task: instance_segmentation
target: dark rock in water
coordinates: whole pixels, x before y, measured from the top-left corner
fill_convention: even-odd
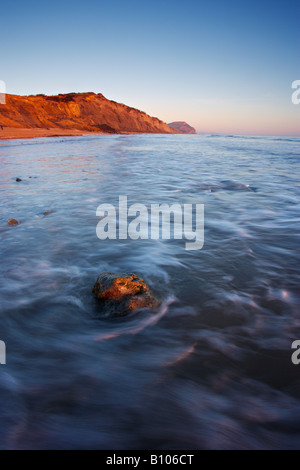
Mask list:
[[[154,308],[158,307],[159,303],[144,280],[132,273],[124,273],[120,274],[108,273],[102,273],[98,278],[94,286],[93,291],[94,295],[101,301],[106,312],[107,312],[112,316],[123,316],[135,310],[142,308]]]
[[[7,223],[7,224],[11,226],[18,225],[19,223],[17,220],[12,218],[13,219],[9,219]]]
[[[42,214],[46,216],[55,212],[54,210],[48,210],[50,211],[46,211]]]
[[[22,180],[22,179],[17,177],[16,180],[16,182],[21,182]]]

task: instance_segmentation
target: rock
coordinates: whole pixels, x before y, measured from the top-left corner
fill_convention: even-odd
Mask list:
[[[123,316],[135,310],[142,308],[154,308],[158,307],[159,303],[144,280],[133,273],[124,273],[120,274],[108,273],[106,272],[99,275],[93,289],[93,293],[102,304],[106,312],[111,316]]]
[[[13,219],[9,219],[7,223],[7,224],[11,226],[18,225],[19,223],[16,219],[12,218]]]
[[[46,211],[42,214],[46,216],[55,212],[54,210],[48,210],[50,211]]]
[[[21,182],[22,180],[22,179],[17,177],[16,180],[16,182]]]
[[[170,128],[176,129],[183,133],[184,134],[196,134],[196,130],[191,126],[184,121],[176,121],[178,122],[173,122],[168,124]]]

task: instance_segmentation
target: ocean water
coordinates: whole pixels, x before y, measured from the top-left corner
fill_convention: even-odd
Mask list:
[[[300,139],[221,136],[119,135],[45,138],[0,141],[0,339],[6,343],[6,365],[0,365],[0,449],[257,449],[300,448],[300,366],[292,363],[292,341],[300,340],[299,289],[300,255],[299,250],[300,206],[299,167]],[[202,250],[186,251],[184,240],[99,240],[96,235],[96,208],[104,202],[117,206],[119,195],[128,195],[128,203],[205,204],[205,241]],[[139,311],[123,318],[108,318],[91,294],[97,275],[104,271],[137,273],[143,276],[162,300],[159,312]],[[11,217],[21,222],[16,228],[6,224]]]

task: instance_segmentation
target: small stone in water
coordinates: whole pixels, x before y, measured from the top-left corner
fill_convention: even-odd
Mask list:
[[[54,210],[48,210],[50,211],[46,211],[42,214],[46,216],[55,212]]]
[[[7,224],[11,226],[18,225],[19,223],[16,219],[12,218],[13,219],[9,219],[7,223]]]
[[[110,316],[123,316],[135,310],[142,308],[154,308],[158,307],[159,303],[144,280],[136,275],[131,273],[116,274],[112,273],[102,273],[98,278],[93,289],[93,293],[106,309]]]

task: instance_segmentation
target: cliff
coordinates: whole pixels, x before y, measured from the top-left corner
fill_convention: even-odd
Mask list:
[[[19,135],[22,129],[21,135],[29,136],[40,135],[51,135],[51,129],[60,135],[96,132],[102,133],[180,133],[180,131],[171,128],[165,123],[157,118],[151,117],[145,113],[134,108],[106,99],[102,94],[88,93],[71,93],[52,96],[39,95],[31,96],[6,95],[6,104],[0,104],[0,123],[4,128],[0,133],[4,137],[7,129],[14,130],[13,134]]]
[[[184,121],[180,121],[176,122],[173,122],[168,124],[170,127],[181,132],[181,133],[188,134],[196,134],[196,130]]]

